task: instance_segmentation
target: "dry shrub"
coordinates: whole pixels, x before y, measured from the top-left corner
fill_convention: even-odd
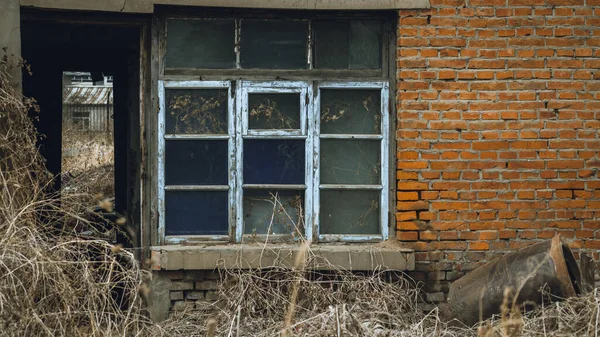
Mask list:
[[[415,337],[419,336],[454,337],[499,337],[594,336],[600,333],[600,295],[596,292],[539,307],[525,314],[516,306],[511,306],[512,295],[509,291],[501,314],[473,327],[464,327],[443,322],[437,308],[425,314],[418,305],[420,292],[408,278],[396,278],[396,272],[378,271],[366,276],[340,270],[324,273],[309,272],[295,269],[275,268],[269,270],[244,271],[221,269],[222,282],[219,287],[217,301],[190,309],[173,313],[168,320],[160,324],[161,333],[168,336],[307,336],[323,337],[330,336],[358,336]],[[288,326],[286,317],[292,304],[295,308],[295,315]],[[295,303],[291,302],[294,285],[298,285],[298,295]]]
[[[217,301],[200,305],[196,309],[173,313],[170,319],[160,325],[166,335],[181,336],[453,336],[477,335],[474,330],[466,330],[467,335],[460,329],[447,327],[440,321],[437,308],[425,315],[419,305],[420,293],[414,282],[400,272],[379,270],[367,273],[359,273],[342,270],[316,257],[308,247],[297,255],[305,258],[297,260],[293,268],[275,268],[259,270],[219,269],[221,276]],[[325,271],[306,270],[303,266],[318,263]]]
[[[144,331],[150,324],[143,314],[139,289],[143,281],[143,275],[133,254],[103,240],[79,237],[72,229],[83,226],[94,227],[93,223],[83,217],[81,212],[82,208],[75,197],[53,195],[49,192],[54,178],[45,170],[43,159],[37,151],[36,142],[37,134],[30,117],[37,109],[34,101],[23,97],[9,85],[8,74],[9,63],[5,58],[0,65],[0,334],[10,336],[94,336],[135,335]]]
[[[85,197],[95,195],[101,195],[105,197],[111,198],[115,196],[114,185],[114,155],[113,132],[80,131],[71,122],[63,121],[63,131],[62,148],[63,152],[62,163],[62,172],[61,176],[63,195],[76,195],[85,200],[79,201],[84,204],[95,201]]]
[[[505,293],[505,300],[501,308],[501,314],[490,319],[479,326],[478,337],[510,337],[575,336],[600,336],[600,295],[597,288],[592,292],[576,297],[569,298],[563,301],[541,305],[534,310],[525,313],[516,305],[507,306],[506,302],[510,302],[512,295],[509,289]]]

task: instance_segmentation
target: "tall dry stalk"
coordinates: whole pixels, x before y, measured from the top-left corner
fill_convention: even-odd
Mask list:
[[[305,241],[301,246],[296,256],[294,267],[294,271],[299,274],[300,277],[294,282],[291,290],[289,303],[285,317],[283,328],[282,336],[286,337],[291,335],[290,327],[294,316],[295,310],[296,305],[298,298],[299,285],[301,281],[301,275],[303,275],[305,271],[307,255],[310,245],[310,241]]]

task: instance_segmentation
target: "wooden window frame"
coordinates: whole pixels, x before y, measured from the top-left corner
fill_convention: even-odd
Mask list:
[[[389,158],[389,103],[389,85],[386,81],[364,82],[273,81],[269,82],[246,81],[242,80],[234,84],[229,81],[159,81],[159,142],[158,146],[159,222],[159,244],[175,244],[201,241],[246,242],[250,240],[274,242],[285,241],[286,237],[275,235],[256,235],[244,234],[243,205],[243,187],[275,189],[304,189],[304,238],[321,242],[369,242],[386,240],[389,235],[389,221],[388,216],[389,194],[388,164]],[[166,134],[166,89],[223,89],[228,89],[228,133],[224,135],[170,135]],[[167,140],[228,140],[228,185],[165,185],[165,145]],[[243,139],[305,139],[305,184],[295,185],[244,184],[243,171]],[[167,236],[165,220],[165,191],[228,191],[229,197],[228,235],[203,235]],[[364,134],[320,135],[320,90],[324,89],[375,89],[381,91],[381,134],[377,135]],[[368,139],[380,141],[380,185],[328,185],[320,184],[319,164],[320,156],[320,139]],[[380,234],[363,235],[347,234],[320,234],[319,229],[320,190],[378,190],[380,195],[379,216]],[[248,129],[248,94],[253,93],[289,93],[290,91],[300,93],[301,122],[300,131],[262,130],[255,132]],[[317,95],[313,94],[316,87]]]
[[[319,161],[315,160],[316,164],[314,174],[315,187],[314,206],[314,212],[316,220],[314,224],[314,230],[318,235],[318,242],[334,242],[338,241],[351,242],[364,242],[386,240],[389,235],[388,211],[389,203],[389,179],[388,175],[389,149],[389,103],[389,83],[383,82],[321,82],[318,86],[315,111],[317,115],[315,119],[314,152],[320,159],[320,139],[353,139],[380,140],[380,169],[380,185],[355,185],[349,184],[337,185],[320,183]],[[381,135],[361,134],[332,134],[322,135],[320,131],[320,117],[321,89],[375,89],[380,90],[381,110]],[[318,219],[320,211],[320,190],[375,190],[380,191],[380,234],[363,235],[353,234],[340,235],[336,234],[320,234]]]
[[[158,154],[158,191],[159,217],[158,234],[159,244],[174,244],[197,241],[229,241],[233,230],[229,224],[228,235],[187,235],[167,236],[165,220],[165,194],[166,190],[179,191],[229,191],[228,218],[230,225],[235,219],[234,201],[235,181],[235,158],[231,155],[236,153],[235,134],[235,108],[232,84],[230,81],[159,81],[159,88],[158,93],[159,97]],[[165,146],[167,140],[175,141],[180,140],[228,140],[228,185],[188,185],[184,186],[178,185],[169,186],[165,184],[165,163],[166,159]],[[166,134],[166,89],[228,89],[228,133],[224,135],[199,134],[171,135]]]
[[[278,137],[282,136],[265,134],[243,135],[243,120],[240,116],[242,83],[257,85],[277,84],[285,86],[293,82],[308,83],[307,90],[311,96],[312,113],[304,122],[307,128],[302,131],[312,143],[306,150],[307,157],[318,151],[319,95],[320,88],[351,88],[382,89],[382,122],[381,185],[376,187],[380,191],[380,223],[381,233],[377,235],[318,235],[318,209],[313,206],[318,200],[318,192],[321,187],[317,183],[307,184],[305,192],[305,211],[311,218],[310,223],[305,213],[305,238],[317,242],[378,242],[388,239],[394,214],[390,207],[395,204],[395,195],[389,183],[395,175],[390,168],[395,167],[394,152],[395,141],[390,128],[395,122],[395,106],[389,99],[395,88],[395,35],[397,16],[394,12],[325,12],[289,11],[207,10],[197,11],[172,8],[156,14],[152,27],[156,65],[156,85],[159,98],[158,135],[158,187],[156,223],[159,229],[154,242],[160,245],[171,244],[200,244],[208,242],[249,242],[243,232],[242,166],[240,140],[244,138],[265,137]],[[249,17],[271,19],[309,19],[310,32],[313,20],[368,19],[383,20],[381,69],[350,70],[346,69],[314,69],[313,32],[308,35],[308,69],[300,70],[265,69],[205,69],[193,68],[165,69],[166,45],[166,20],[179,18],[201,20],[206,19],[241,19]],[[217,236],[196,235],[166,238],[164,218],[164,115],[164,90],[170,86],[183,85],[201,86],[207,82],[227,84],[233,104],[229,106],[229,123],[234,122],[228,133],[233,134],[230,139],[229,186],[230,195],[229,210],[229,235]],[[236,20],[236,64],[239,65],[239,22]],[[318,174],[318,161],[311,157],[313,182]],[[353,135],[360,138],[371,135]],[[264,237],[253,237],[258,241]],[[296,134],[289,137],[301,137]]]
[[[178,79],[191,76],[204,79],[260,79],[264,78],[334,80],[346,78],[375,79],[388,78],[392,68],[390,67],[391,45],[385,42],[394,36],[395,24],[391,17],[389,12],[374,12],[369,14],[344,12],[340,13],[296,11],[221,11],[208,9],[199,13],[193,9],[182,12],[176,9],[171,10],[157,16],[159,31],[157,32],[159,41],[159,78],[164,79]],[[235,34],[234,45],[236,57],[235,69],[186,68],[166,68],[167,21],[171,19],[200,20],[235,19]],[[382,32],[381,69],[322,69],[314,68],[315,55],[314,50],[315,46],[314,41],[313,20],[359,20],[362,19],[382,21]],[[247,69],[241,68],[240,49],[240,40],[242,36],[241,27],[244,19],[269,19],[308,20],[309,25],[307,35],[307,69]],[[191,16],[190,12],[198,15]],[[274,16],[273,13],[282,13]]]

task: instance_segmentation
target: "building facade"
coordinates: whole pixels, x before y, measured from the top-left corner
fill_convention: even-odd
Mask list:
[[[198,305],[197,301],[213,299],[216,283],[215,267],[255,268],[292,264],[300,242],[309,240],[316,256],[352,270],[401,269],[423,284],[430,301],[444,301],[449,283],[486,261],[539,240],[561,235],[574,250],[590,252],[597,259],[600,246],[600,69],[600,1],[591,0],[265,1],[131,1],[97,4],[81,1],[21,0],[21,30],[57,9],[95,11],[88,21],[95,24],[114,23],[138,28],[137,58],[123,66],[122,78],[131,73],[122,107],[131,117],[122,127],[130,150],[125,152],[123,208],[138,232],[137,243],[154,272],[152,295],[157,320],[169,310]],[[118,109],[118,72],[115,78],[115,117]],[[86,22],[66,16],[65,25]],[[24,53],[29,40],[22,33]],[[117,15],[117,10],[135,14]],[[93,33],[81,37],[94,40]]]

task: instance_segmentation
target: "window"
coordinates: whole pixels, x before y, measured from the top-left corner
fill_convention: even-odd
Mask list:
[[[293,242],[302,237],[321,242],[346,241],[374,241],[386,239],[388,235],[389,86],[383,21],[372,19],[327,20],[320,18],[266,19],[241,17],[200,19],[178,18],[165,19],[165,66],[159,82],[159,241],[164,244],[206,240],[240,242],[252,241]],[[289,71],[293,78],[281,80],[281,70]],[[198,74],[210,74],[209,80],[198,80]]]
[[[88,111],[73,111],[71,117],[72,115],[71,119],[72,125],[73,125],[75,130],[80,131],[89,131],[90,129],[90,112]]]
[[[263,69],[314,70],[334,69],[338,70],[381,69],[384,64],[383,21],[372,19],[335,20],[309,19],[258,19],[252,18],[224,19],[166,18],[166,34],[165,65],[167,69]]]

